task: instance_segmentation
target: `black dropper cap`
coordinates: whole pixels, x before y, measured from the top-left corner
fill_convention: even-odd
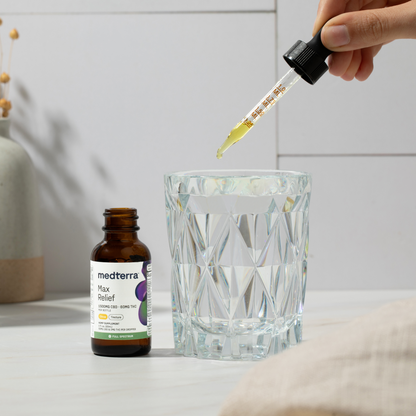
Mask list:
[[[306,43],[299,40],[283,55],[285,61],[306,81],[310,84],[315,84],[328,69],[328,67],[324,60],[333,52],[325,47],[322,43],[321,38],[322,27],[310,42]]]

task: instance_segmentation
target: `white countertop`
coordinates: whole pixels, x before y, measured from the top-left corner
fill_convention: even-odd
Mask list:
[[[50,294],[41,302],[6,305],[0,305],[0,413],[5,416],[38,415],[46,416],[51,415],[141,415],[151,416],[172,415],[193,416],[216,415],[222,402],[241,377],[256,363],[250,362],[223,362],[193,359],[175,355],[173,345],[169,293],[157,292],[153,296],[153,346],[149,356],[129,358],[112,358],[95,356],[90,350],[89,325],[89,297],[83,294]],[[416,296],[416,291],[308,291],[306,297],[304,320],[304,341],[315,338],[336,328],[387,303],[397,300]]]

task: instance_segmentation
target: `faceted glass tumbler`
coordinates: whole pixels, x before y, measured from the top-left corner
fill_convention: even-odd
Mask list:
[[[257,360],[279,352],[300,342],[302,338],[302,316],[306,286],[309,225],[308,219],[311,190],[311,174],[301,172],[236,170],[232,171],[193,171],[165,174],[165,192],[167,227],[172,262],[171,277],[174,340],[176,353],[191,357],[227,360]]]

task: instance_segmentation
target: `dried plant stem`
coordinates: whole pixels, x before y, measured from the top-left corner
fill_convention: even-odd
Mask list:
[[[8,66],[8,74],[10,77],[11,63],[12,51],[13,49],[14,39],[12,39],[10,47],[9,57]],[[4,97],[7,101],[8,98],[10,86],[10,82],[8,82],[5,86]]]
[[[0,38],[0,75],[2,72],[3,56],[3,51],[1,37]],[[2,96],[2,88],[0,85],[0,99]]]
[[[1,37],[0,35],[0,73],[2,73],[3,55],[3,51]]]

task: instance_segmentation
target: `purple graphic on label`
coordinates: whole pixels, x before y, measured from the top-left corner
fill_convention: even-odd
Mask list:
[[[138,300],[142,302],[145,298],[147,294],[147,281],[145,280],[138,284],[135,290],[135,294]]]
[[[147,267],[150,261],[143,262],[142,273],[146,280],[142,281],[136,286],[135,293],[136,297],[141,303],[139,309],[138,316],[140,321],[143,325],[147,325]]]

